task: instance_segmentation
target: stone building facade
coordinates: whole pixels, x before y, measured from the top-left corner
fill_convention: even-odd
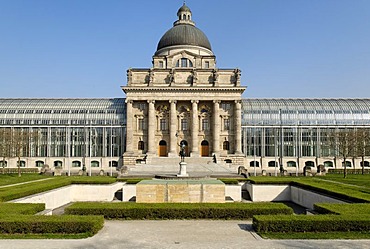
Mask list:
[[[172,28],[165,33],[158,43],[157,50],[153,56],[153,68],[137,69],[131,68],[127,70],[127,85],[122,88],[126,95],[127,112],[126,137],[126,151],[123,156],[123,165],[133,165],[139,160],[145,160],[150,161],[154,157],[178,157],[180,144],[185,144],[186,157],[211,157],[215,160],[232,157],[235,164],[243,164],[243,160],[241,136],[241,96],[246,87],[241,86],[241,72],[238,68],[232,69],[220,69],[216,67],[216,57],[213,52],[209,41],[205,34],[197,28],[192,20],[192,11],[184,4],[177,12],[178,19]]]

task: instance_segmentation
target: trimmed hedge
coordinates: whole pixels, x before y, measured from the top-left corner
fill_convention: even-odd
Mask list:
[[[369,215],[370,217],[370,204],[365,203],[347,204],[338,204],[324,203],[320,203],[318,204],[314,204],[314,210],[319,213],[322,214],[328,214],[347,215]]]
[[[103,227],[104,223],[104,218],[101,216],[41,216],[11,215],[4,217],[0,217],[0,233],[3,234],[86,234],[87,236],[91,236],[95,234]]]
[[[71,184],[111,184],[116,182],[116,178],[110,177],[97,176],[93,176],[89,177],[90,176],[86,176],[80,177],[82,176],[77,177],[73,176],[71,177],[70,178]]]
[[[43,203],[0,203],[0,216],[6,215],[6,216],[10,215],[14,215],[18,214],[23,215],[33,215],[44,210],[45,208],[45,204]]]
[[[224,203],[220,204],[214,203],[157,203],[153,204],[149,203],[114,203],[80,202],[79,203],[75,203],[65,209],[65,214],[82,215],[102,215],[107,219],[191,219],[249,219],[258,214],[292,214],[294,210],[281,203]]]
[[[5,167],[5,168],[0,167],[0,172],[6,174],[18,174],[18,168],[9,168]],[[39,173],[39,169],[37,168],[20,168],[21,174],[25,173],[29,174],[27,173]]]
[[[347,174],[362,174],[362,168],[355,169],[351,169],[347,168],[347,170],[346,168]],[[344,169],[328,169],[328,173],[331,174],[342,174],[343,176],[344,172]],[[364,169],[364,174],[370,174],[370,170],[368,169]]]
[[[219,178],[218,180],[222,181],[224,184],[231,185],[238,185],[240,180],[241,179],[227,178]],[[246,179],[243,180],[246,181]]]
[[[370,229],[370,215],[317,215],[313,216],[299,215],[278,215],[274,216],[264,215],[257,215],[253,217],[253,227],[256,232],[304,232],[324,232],[341,231],[345,232],[350,231],[355,231],[368,232]]]
[[[116,180],[120,182],[126,182],[128,184],[136,184],[143,180],[150,180],[153,178],[117,178]]]

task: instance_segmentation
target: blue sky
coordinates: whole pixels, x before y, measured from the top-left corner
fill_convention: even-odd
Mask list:
[[[217,67],[222,68],[240,68],[242,72],[242,84],[248,87],[243,97],[294,98],[370,98],[370,0],[234,0],[230,1],[188,0],[187,5],[191,8],[196,25],[208,36],[217,59]],[[129,1],[117,0],[0,0],[0,97],[5,98],[27,97],[32,98],[86,98],[125,97],[119,86],[126,85],[126,69],[131,68],[148,68],[160,38],[172,25],[177,18],[176,13],[183,1],[177,0],[146,1],[142,0]]]

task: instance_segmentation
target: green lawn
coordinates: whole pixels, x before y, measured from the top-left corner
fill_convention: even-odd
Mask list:
[[[337,182],[354,185],[362,187],[369,188],[370,190],[370,175],[368,174],[364,175],[360,175],[352,174],[347,175],[347,178],[344,178],[343,175],[339,174],[332,174],[320,177],[318,177],[327,180],[335,181]]]
[[[52,177],[50,176],[46,176],[37,174],[27,173],[22,174],[21,177],[18,177],[18,174],[1,174],[0,172],[0,186],[1,186],[20,183],[36,180],[48,178]]]

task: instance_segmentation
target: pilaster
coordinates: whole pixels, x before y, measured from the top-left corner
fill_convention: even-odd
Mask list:
[[[199,157],[199,144],[198,140],[199,128],[198,109],[198,105],[199,101],[195,100],[193,100],[191,101],[192,105],[192,135],[191,133],[192,138],[191,155],[193,157]]]
[[[155,147],[155,128],[156,124],[155,111],[155,101],[153,100],[148,100],[148,142],[148,150],[147,154],[154,155],[152,154],[156,154]]]
[[[177,145],[176,130],[177,132],[177,118],[176,105],[177,101],[173,100],[168,101],[170,102],[170,145],[169,156],[172,157],[176,157],[177,155],[176,149]]]
[[[217,155],[219,152],[220,134],[220,118],[219,109],[219,105],[221,101],[217,100],[215,100],[214,102],[213,100],[214,105],[213,110],[213,153]]]

